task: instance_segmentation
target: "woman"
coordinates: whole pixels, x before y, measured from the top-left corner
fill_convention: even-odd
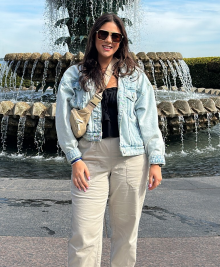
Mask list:
[[[65,72],[60,84],[57,99],[56,125],[59,144],[66,155],[68,161],[72,166],[72,186],[71,190],[72,198],[72,236],[69,242],[69,254],[68,261],[69,267],[98,267],[101,263],[101,259],[103,219],[107,201],[109,205],[110,224],[112,233],[111,242],[111,267],[117,267],[134,266],[136,261],[136,249],[139,223],[148,180],[148,189],[152,190],[158,186],[162,180],[161,173],[161,165],[165,164],[164,155],[164,145],[160,131],[158,127],[157,111],[153,89],[146,75],[137,66],[130,56],[128,49],[128,38],[122,21],[115,14],[103,14],[94,24],[90,32],[84,58],[81,64],[72,66]],[[71,108],[83,109],[96,92],[104,91],[102,102],[97,105],[92,112],[85,135],[79,140],[74,137],[69,121]],[[104,82],[104,73],[113,58],[117,58],[112,75],[107,85]]]

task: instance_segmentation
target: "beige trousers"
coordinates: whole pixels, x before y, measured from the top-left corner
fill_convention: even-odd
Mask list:
[[[101,267],[101,262],[103,227],[103,222],[106,205],[108,198],[111,233],[112,231],[111,242],[111,267],[131,267],[135,266],[136,258],[136,251],[139,222],[142,210],[142,207],[146,191],[146,184],[148,179],[149,167],[148,161],[145,154],[137,156],[127,157],[123,157],[119,150],[119,138],[108,138],[104,139],[100,142],[89,142],[82,138],[79,143],[79,148],[83,155],[83,159],[89,169],[91,178],[87,192],[79,191],[72,182],[71,192],[72,198],[72,236],[69,241],[68,258],[68,267]]]

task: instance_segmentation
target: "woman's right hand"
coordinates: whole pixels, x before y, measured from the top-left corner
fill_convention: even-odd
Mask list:
[[[85,181],[85,176],[89,181],[90,179],[90,174],[88,168],[85,163],[81,160],[78,161],[72,165],[72,177],[74,185],[81,191],[82,189],[85,193],[89,186],[86,180]]]

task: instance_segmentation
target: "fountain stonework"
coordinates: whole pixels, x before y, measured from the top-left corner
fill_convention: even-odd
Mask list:
[[[178,92],[193,92],[197,94],[203,93],[211,96],[207,98],[185,100],[177,99],[174,101],[160,101],[157,106],[158,111],[159,125],[164,136],[171,135],[180,134],[181,127],[187,132],[197,131],[200,129],[205,129],[219,123],[220,105],[220,98],[219,96],[220,90],[216,89],[196,88],[192,87],[190,76],[183,77],[185,65],[183,65],[183,59],[181,53],[169,52],[151,52],[147,53],[141,52],[136,55],[132,53],[133,57],[144,71],[153,85],[156,99],[157,99],[157,94],[161,91],[169,93],[176,92],[178,98]],[[7,63],[7,73],[9,73],[9,67],[12,75],[16,74],[24,79],[30,79],[32,84],[35,81],[41,82],[41,86],[45,92],[48,85],[52,85],[54,94],[56,94],[59,82],[63,74],[68,67],[81,61],[84,55],[80,52],[76,55],[68,52],[63,55],[56,53],[52,54],[46,53],[41,54],[37,53],[29,53],[7,54],[4,59]],[[33,139],[36,134],[36,130],[38,126],[40,119],[44,118],[43,134],[45,139],[56,140],[55,122],[56,108],[56,103],[27,101],[18,101],[2,99],[0,103],[0,111],[1,125],[8,117],[7,136],[16,136],[20,118],[26,117],[25,126],[25,138]],[[22,93],[22,86],[19,88],[2,88],[2,93],[16,89],[17,94]],[[179,81],[182,85],[182,87],[177,88],[176,84],[177,74],[179,75]],[[171,85],[171,76],[174,81],[174,85]],[[162,81],[164,86],[157,87]],[[33,85],[31,91],[33,92]]]

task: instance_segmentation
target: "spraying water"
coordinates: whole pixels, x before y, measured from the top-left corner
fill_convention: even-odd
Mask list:
[[[179,77],[181,81],[182,85],[187,92],[191,92],[191,88],[188,83],[188,76],[184,75],[185,73],[183,72],[181,67],[177,64],[176,60],[173,61],[177,71]]]
[[[156,80],[155,75],[155,71],[154,64],[153,60],[149,59],[150,64],[151,68],[152,75],[154,83],[156,89],[155,90],[155,98],[157,102],[158,99],[158,93]]]
[[[6,71],[5,76],[5,83],[4,87],[7,88],[8,87],[7,82],[7,78],[12,66],[14,62],[15,61],[11,61]]]
[[[56,71],[55,82],[54,87],[55,95],[57,93],[58,81],[59,78],[61,73],[62,67],[62,61],[59,60],[56,67]]]
[[[166,87],[169,88],[168,81],[168,75],[167,68],[163,61],[160,59],[159,61],[162,67],[162,71],[164,76],[164,79],[163,80]]]
[[[179,60],[179,64],[182,70],[183,76],[185,83],[185,85],[188,91],[190,91],[193,86],[192,83],[192,81],[189,68],[187,64],[186,64],[184,60]]]
[[[84,51],[89,31],[92,25],[97,18],[104,13],[107,13],[111,12],[119,15],[127,26],[127,30],[129,38],[137,43],[139,36],[139,29],[141,21],[141,17],[140,0],[104,0],[100,1],[84,0],[80,1],[72,0],[46,0],[45,13],[44,12],[45,26],[45,37],[46,50],[52,52],[58,51],[62,53],[69,51],[73,53],[77,53],[77,51]]]
[[[63,157],[63,153],[58,141],[57,139],[57,157]]]
[[[177,85],[176,81],[178,74],[177,76],[177,72],[178,71],[174,70],[172,63],[168,60],[167,61],[168,65],[171,71],[172,78],[174,83],[174,87],[178,88],[177,87]],[[175,99],[177,99],[177,92],[175,92]],[[170,84],[171,86],[171,81]]]
[[[22,88],[22,86],[24,78],[25,71],[28,64],[28,60],[27,59],[24,63],[23,73],[22,76],[19,88],[17,93],[16,100],[17,101],[19,94],[19,93]]]
[[[194,114],[195,128],[195,149],[197,153],[199,151],[198,146],[198,135],[199,123],[199,119],[198,114]]]
[[[179,118],[179,128],[181,140],[181,153],[184,154],[185,154],[184,149],[184,125],[183,127],[184,121],[185,121],[183,116],[180,115],[178,118]]]
[[[162,126],[162,132],[164,141],[166,144],[166,140],[168,133],[167,120],[166,116],[162,116],[161,118]]]
[[[7,132],[8,124],[9,116],[5,115],[2,117],[1,126],[1,136],[2,150],[3,152],[6,151],[6,146]]]
[[[17,154],[21,154],[22,152],[23,144],[24,136],[25,124],[26,120],[26,116],[22,117],[21,118],[20,116],[18,125],[17,138]]]
[[[20,65],[21,61],[18,61],[15,68],[12,78],[13,88],[14,91],[16,91],[16,83],[17,71]]]
[[[44,88],[46,84],[47,72],[48,72],[49,60],[46,60],[44,63],[43,80],[42,78],[42,92],[41,100],[42,102],[43,91],[44,93]]]
[[[44,134],[45,126],[45,117],[41,118],[40,117],[38,123],[35,134],[34,142],[37,148],[38,153],[37,154],[38,157],[42,151],[43,153],[43,146],[45,142]]]
[[[207,127],[208,131],[208,148],[211,149],[212,149],[211,139],[212,141],[211,132],[211,123],[212,113],[207,113],[207,117],[208,129]]]
[[[31,84],[32,88],[31,95],[31,102],[33,102],[34,92],[35,92],[33,78],[34,73],[38,62],[37,58],[34,62],[31,72]]]
[[[220,147],[220,122],[218,125],[219,131],[218,132],[219,138],[219,142],[218,147]],[[220,112],[218,112],[218,115],[220,121]]]

